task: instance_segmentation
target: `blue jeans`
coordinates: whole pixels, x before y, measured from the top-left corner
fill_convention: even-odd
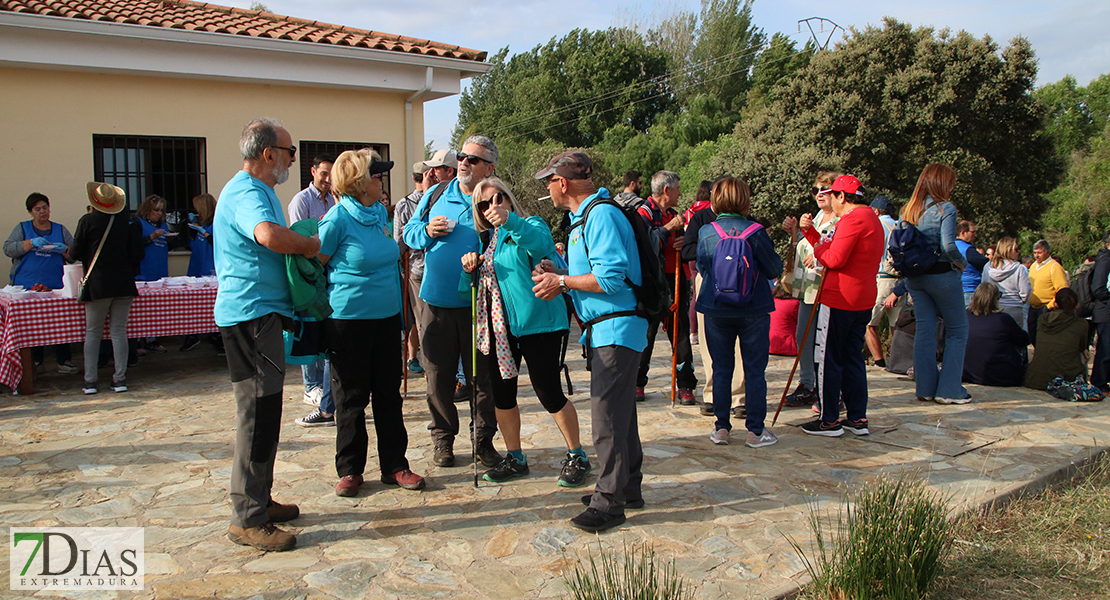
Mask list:
[[[731,430],[730,411],[732,404],[732,380],[735,367],[735,347],[738,339],[740,345],[746,384],[745,405],[747,430],[757,435],[762,435],[767,409],[767,384],[765,376],[769,353],[770,314],[755,317],[721,317],[706,315],[702,334],[705,338],[713,366],[713,407],[716,420],[715,429]]]
[[[959,399],[968,397],[968,392],[961,384],[968,331],[968,317],[963,301],[962,285],[959,272],[953,271],[940,274],[929,274],[906,278],[905,282],[913,300],[917,327],[914,342],[914,367],[917,396],[927,398],[937,397]],[[945,348],[939,373],[936,364],[936,330],[938,312],[945,325]]]
[[[322,413],[335,414],[335,404],[332,396],[330,362],[321,358],[314,363],[307,365],[302,365],[302,375],[306,392],[316,388],[322,388],[322,395],[319,408]]]

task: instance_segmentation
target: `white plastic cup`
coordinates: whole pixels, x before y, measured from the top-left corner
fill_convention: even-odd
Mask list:
[[[451,219],[447,219],[445,223],[447,233],[451,233],[455,227],[456,223],[456,221]]]

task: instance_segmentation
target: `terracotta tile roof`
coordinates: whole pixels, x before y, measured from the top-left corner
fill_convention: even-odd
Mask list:
[[[0,11],[160,27],[256,37],[385,50],[484,62],[488,53],[432,41],[335,25],[258,11],[183,0],[0,0]]]

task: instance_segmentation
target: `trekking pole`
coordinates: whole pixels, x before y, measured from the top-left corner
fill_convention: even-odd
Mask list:
[[[408,291],[409,283],[408,252],[404,250],[401,260],[401,268],[403,269],[402,294],[402,334],[401,338],[402,352],[404,397],[407,397],[408,391],[408,362],[407,357],[409,326],[407,322],[408,310]]]
[[[477,381],[476,377],[477,351],[477,310],[478,266],[476,265],[471,274],[471,307],[472,319],[471,372],[470,399],[471,421],[472,457],[474,476],[474,487],[478,488],[478,460],[476,434],[476,399]]]
[[[809,332],[815,315],[818,311],[818,307],[825,282],[827,278],[823,276],[818,286],[818,289],[802,340],[799,345],[798,351],[779,404],[772,421],[772,426],[775,424],[783,406],[788,392],[805,347],[806,342],[809,336]]]
[[[672,317],[671,330],[672,352],[672,376],[671,405],[672,411],[675,406],[677,386],[677,352],[679,327],[677,327],[681,293],[680,285],[681,269],[681,260],[678,249],[675,249],[675,290],[674,301],[671,307]]]

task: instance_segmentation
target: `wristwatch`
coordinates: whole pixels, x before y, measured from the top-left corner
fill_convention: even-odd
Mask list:
[[[560,293],[568,293],[569,289],[565,282],[565,275],[560,275],[558,279]]]

